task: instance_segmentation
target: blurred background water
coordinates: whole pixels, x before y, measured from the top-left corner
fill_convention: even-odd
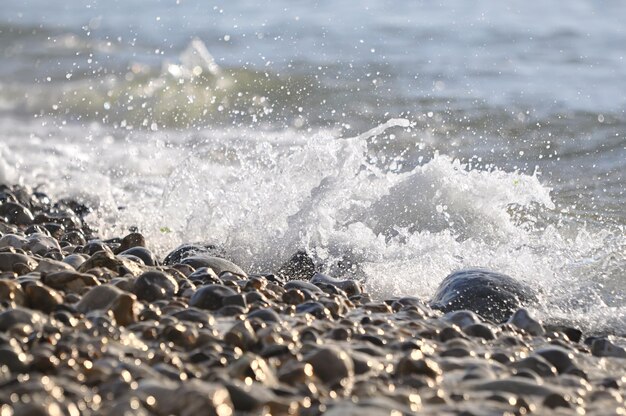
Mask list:
[[[327,268],[348,257],[380,296],[403,293],[428,297],[446,273],[463,266],[488,266],[534,283],[545,293],[538,313],[587,325],[600,321],[613,330],[626,331],[625,269],[626,75],[626,3],[615,1],[574,0],[563,4],[533,1],[490,2],[302,1],[250,1],[126,0],[50,2],[6,0],[0,8],[0,180],[41,185],[53,194],[80,195],[99,207],[92,220],[108,232],[118,234],[135,224],[163,251],[181,241],[214,240],[226,246],[232,257],[252,270],[272,270],[297,248],[306,248]]]

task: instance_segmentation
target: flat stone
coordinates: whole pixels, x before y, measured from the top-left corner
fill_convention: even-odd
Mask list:
[[[42,277],[42,282],[54,289],[77,293],[81,292],[86,287],[97,286],[101,284],[93,275],[85,273],[80,273],[76,271],[71,271],[61,271],[48,274]]]
[[[73,271],[75,270],[72,266],[67,263],[47,258],[41,258],[37,266],[34,271],[42,273],[51,273],[63,271]]]
[[[196,268],[207,267],[213,270],[218,276],[224,272],[228,272],[245,277],[246,273],[238,266],[231,262],[223,258],[204,255],[196,255],[194,256],[188,257],[181,261],[181,264],[186,264]]]
[[[184,244],[178,247],[171,252],[164,258],[163,263],[166,265],[172,265],[180,263],[186,258],[197,255],[218,256],[218,257],[223,255],[222,250],[217,245],[208,243],[199,243],[197,244]]]
[[[362,293],[362,289],[359,283],[353,280],[342,280],[336,279],[326,275],[319,273],[315,273],[311,279],[310,282],[314,284],[328,284],[337,287],[345,292],[349,296],[357,295]]]
[[[120,275],[124,275],[128,273],[134,276],[140,275],[144,270],[136,263],[127,259],[117,257],[110,251],[103,250],[95,253],[79,267],[78,272],[86,272],[93,268],[100,268],[98,267],[106,268]]]

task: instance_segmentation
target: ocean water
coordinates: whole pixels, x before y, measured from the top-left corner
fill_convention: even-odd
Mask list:
[[[533,312],[544,320],[563,321],[596,331],[626,333],[626,61],[626,3],[577,0],[556,4],[536,1],[488,2],[298,1],[88,1],[7,0],[0,7],[0,181],[39,186],[54,196],[82,197],[97,208],[90,219],[107,236],[122,235],[135,225],[161,254],[182,242],[205,241],[220,243],[231,258],[250,271],[272,271],[299,249],[306,249],[329,274],[362,277],[374,296],[415,295],[428,299],[444,276],[457,268],[481,266],[507,273],[536,287],[542,295]]]

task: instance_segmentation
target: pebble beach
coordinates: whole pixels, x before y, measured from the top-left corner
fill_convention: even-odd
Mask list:
[[[139,229],[104,241],[84,218],[91,208],[76,199],[55,200],[29,187],[4,184],[0,188],[0,414],[5,415],[336,415],[362,416],[428,414],[439,415],[626,415],[626,339],[615,336],[584,333],[576,328],[541,322],[521,307],[503,322],[495,322],[468,310],[441,311],[431,308],[429,300],[412,297],[379,298],[365,292],[361,281],[337,279],[308,269],[306,263],[296,261],[264,274],[250,274],[232,262],[215,241],[208,244],[191,241],[158,258]]]

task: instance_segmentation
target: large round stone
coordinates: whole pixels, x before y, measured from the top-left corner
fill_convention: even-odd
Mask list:
[[[447,312],[457,310],[470,310],[486,318],[499,322],[506,320],[518,309],[524,304],[535,301],[536,297],[534,291],[528,286],[506,275],[482,269],[468,269],[455,272],[446,277],[441,283],[434,296],[431,303],[431,307]]]

